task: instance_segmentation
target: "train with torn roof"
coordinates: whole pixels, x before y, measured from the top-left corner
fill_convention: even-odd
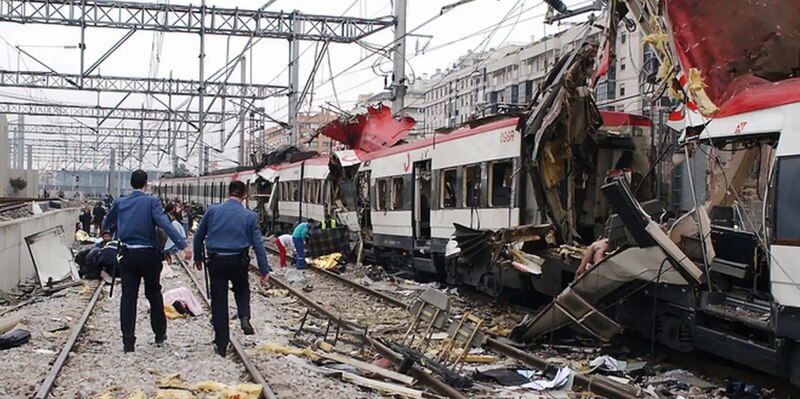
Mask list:
[[[592,99],[591,84],[611,62],[615,29],[606,30],[601,46],[584,41],[558,61],[529,106],[519,116],[498,116],[476,121],[420,142],[335,152],[330,155],[274,165],[246,172],[265,231],[284,231],[300,220],[332,216],[351,231],[353,251],[373,261],[475,287],[492,296],[510,288],[545,294],[556,298],[540,313],[527,318],[511,332],[511,339],[531,345],[568,325],[605,343],[623,334],[637,334],[679,351],[702,350],[800,384],[800,270],[794,262],[800,250],[800,204],[794,190],[800,168],[800,102],[796,61],[800,32],[799,1],[769,2],[756,13],[725,6],[719,1],[660,0],[610,0],[607,26],[622,27],[638,23],[662,61],[656,86],[683,100],[680,149],[671,155],[679,164],[699,157],[708,161],[707,182],[690,182],[691,207],[671,217],[667,205],[653,199],[647,172],[652,168],[648,120],[626,115],[599,112]],[[599,236],[609,240],[609,253],[576,279],[575,273],[583,245]],[[197,188],[180,190],[212,202],[218,198],[218,176],[188,179]],[[158,191],[175,193],[177,180],[160,181]],[[702,185],[706,195],[694,191]]]
[[[800,1],[767,1],[730,7],[727,2],[679,0],[610,0],[607,27],[638,25],[647,35],[644,40],[654,47],[662,66],[653,84],[682,102],[669,120],[680,133],[677,150],[669,152],[676,164],[686,169],[688,204],[676,217],[665,217],[665,203],[634,200],[629,183],[618,179],[601,187],[616,214],[608,220],[605,238],[609,240],[610,253],[562,290],[544,310],[526,319],[512,331],[511,338],[530,345],[569,325],[604,342],[624,334],[637,334],[679,351],[705,351],[752,369],[783,378],[800,387],[800,267],[796,262],[800,253],[800,201],[795,193],[800,169],[800,81],[796,56],[800,51]],[[609,30],[605,54],[610,56],[615,30]]]

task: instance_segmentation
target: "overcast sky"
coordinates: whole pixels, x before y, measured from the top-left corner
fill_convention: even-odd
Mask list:
[[[433,74],[437,68],[445,69],[461,56],[469,51],[493,48],[508,43],[525,43],[563,28],[542,24],[546,6],[539,0],[476,0],[460,6],[414,32],[433,38],[408,37],[406,75]],[[358,94],[375,93],[384,89],[384,73],[390,73],[391,62],[354,44],[330,44],[330,69],[326,61],[315,78],[314,98],[308,97],[303,110],[317,110],[328,101],[335,103],[334,86],[342,109],[351,109]],[[80,28],[45,25],[24,25],[0,23],[0,65],[2,69],[44,71],[44,67],[24,55],[20,55],[13,46],[17,45],[60,73],[79,73],[80,52],[77,48],[80,38]],[[392,13],[393,2],[389,0],[279,0],[269,7],[272,12],[297,10],[304,13],[366,17],[386,16]],[[164,32],[162,53],[157,76],[197,80],[199,75],[198,65],[199,35]],[[156,32],[139,31],[108,59],[95,73],[118,76],[147,77]],[[263,39],[253,48],[252,71],[247,73],[254,83],[287,84],[288,43],[283,40]],[[88,92],[1,88],[2,101],[30,101],[34,99],[58,102],[95,105],[98,99],[96,94]],[[247,38],[208,35],[206,39],[206,77],[226,64],[226,50],[232,59],[247,43]],[[86,65],[90,65],[124,34],[125,30],[89,28],[86,34]],[[412,30],[439,13],[442,6],[452,4],[456,0],[408,0],[408,31]],[[301,42],[301,88],[308,78],[318,44],[314,42]],[[286,97],[279,97],[261,102],[269,114],[277,119],[287,120]],[[207,5],[256,9],[264,4],[265,0],[208,0]],[[382,47],[392,41],[393,29],[387,29],[365,39],[372,44]],[[123,93],[102,93],[99,99],[100,105],[113,106],[124,97]],[[224,154],[211,156],[213,160],[235,159],[237,141],[234,137],[228,144]],[[121,106],[139,108],[145,101],[145,96],[132,95]],[[27,118],[28,123],[75,123],[69,120],[49,118]],[[220,133],[211,133],[203,138],[207,144],[220,149]],[[366,59],[331,82],[330,76],[339,74],[362,58]],[[566,1],[569,6],[582,5],[586,0]],[[237,69],[230,80],[238,82],[241,75]],[[160,169],[169,169],[168,159],[160,163]],[[155,157],[151,156],[145,166],[154,167]],[[119,121],[107,121],[103,126],[114,126]],[[173,104],[180,103],[185,99],[174,97]],[[129,121],[126,126],[139,126],[135,121]],[[191,156],[190,166],[196,163],[196,156]],[[179,155],[185,155],[185,148],[178,148]],[[208,130],[219,130],[219,126],[211,126]],[[186,4],[172,0],[171,4]],[[232,130],[233,123],[225,127]],[[9,115],[12,122],[17,118]]]

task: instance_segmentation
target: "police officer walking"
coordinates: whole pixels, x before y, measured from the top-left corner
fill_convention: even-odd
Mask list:
[[[181,236],[172,227],[158,199],[145,193],[148,176],[143,170],[135,170],[131,176],[130,182],[134,192],[114,202],[103,223],[104,230],[115,228],[117,237],[121,244],[120,252],[122,258],[118,265],[122,286],[120,309],[120,322],[123,338],[123,352],[133,352],[136,339],[135,334],[136,311],[140,282],[144,280],[145,295],[150,305],[150,320],[152,329],[155,335],[155,343],[160,346],[166,339],[167,322],[163,309],[163,299],[161,294],[160,275],[162,268],[162,255],[156,230],[156,225],[165,231],[179,249],[183,249],[185,259],[191,259],[192,253]]]
[[[228,292],[228,280],[232,285],[242,331],[247,335],[255,334],[250,321],[250,290],[248,276],[250,258],[249,247],[254,247],[263,286],[268,283],[270,270],[256,213],[245,208],[242,203],[246,194],[246,187],[243,182],[235,180],[228,185],[229,200],[221,204],[209,206],[202,219],[195,234],[193,243],[195,252],[195,267],[200,271],[206,261],[203,255],[203,243],[208,254],[207,266],[209,271],[210,281],[212,319],[215,335],[215,352],[221,356],[225,357],[229,339]]]

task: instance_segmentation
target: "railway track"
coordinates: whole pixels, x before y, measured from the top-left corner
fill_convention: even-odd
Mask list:
[[[116,309],[101,309],[99,304],[103,302],[105,284],[97,283],[93,288],[92,295],[78,320],[71,326],[68,338],[40,385],[32,397],[36,399],[45,399],[51,397],[74,397],[74,393],[67,388],[77,379],[81,379],[81,372],[76,372],[70,368],[103,367],[102,362],[86,364],[87,356],[94,356],[101,352],[107,358],[123,359],[128,356],[129,362],[137,363],[137,359],[128,354],[117,353],[118,331],[116,325],[108,326],[101,320],[93,321],[92,314],[100,310],[117,315]],[[237,339],[232,336],[231,341],[237,358],[252,381],[262,387],[261,397],[268,399],[277,399],[264,377],[247,354]],[[95,337],[91,338],[85,336],[85,330],[98,330],[109,331],[111,345],[107,347]],[[182,260],[181,265],[207,306],[211,306],[203,294],[203,290]],[[177,344],[190,348],[206,348],[206,342],[192,342]],[[95,391],[105,389],[113,390],[115,386],[102,386],[103,381],[91,381],[97,385],[92,387]],[[199,320],[195,320],[190,323],[199,323],[210,331],[211,325]],[[213,357],[209,348],[206,354],[195,353],[194,356]],[[146,327],[140,321],[139,326],[140,335]],[[173,357],[169,350],[164,349],[163,353]],[[170,372],[183,372],[186,370],[171,370]],[[144,377],[146,381],[152,377]],[[89,328],[92,323],[96,324]]]
[[[103,290],[103,283],[97,283],[90,300],[87,305],[78,321],[71,327],[70,334],[66,342],[38,390],[34,396],[35,399],[44,399],[49,397],[57,378],[66,364],[68,357],[75,347],[79,337],[99,300]]]
[[[245,351],[244,347],[234,335],[231,335],[230,342],[237,356],[254,382],[262,386],[262,392],[261,396],[266,399],[278,399],[270,387],[265,378]],[[210,310],[211,304],[210,299],[204,293],[204,286],[199,283],[197,279],[190,270],[186,262],[182,259],[178,258],[178,262],[191,281],[197,293]]]
[[[357,331],[367,331],[363,323],[359,323],[361,308],[359,299],[366,295],[368,299],[367,307],[374,310],[367,318],[373,326],[377,317],[386,306],[407,314],[408,325],[403,322],[402,326],[410,325],[411,316],[406,312],[407,304],[404,300],[373,289],[350,279],[326,270],[311,267],[307,269],[333,283],[340,289],[333,288],[327,284],[319,285],[321,279],[314,279],[315,283],[313,291],[334,289],[340,299],[349,298],[338,309],[327,300],[306,294],[279,278],[272,276],[270,281],[300,300],[307,306],[325,315],[333,322],[346,329]],[[551,378],[559,369],[544,358],[512,346],[509,341],[500,338],[490,337],[484,347],[498,354],[522,362],[528,366],[542,371]],[[636,395],[605,377],[576,374],[574,380],[576,385],[581,386],[595,394],[614,399],[633,399]],[[452,398],[460,399],[466,397],[462,392],[421,369],[415,369],[412,374],[422,383],[434,389],[437,393]],[[375,338],[381,335],[380,330],[371,328],[377,335],[365,333],[362,339],[379,353],[399,366],[403,358]],[[343,285],[359,295],[349,296],[341,292]],[[351,316],[350,308],[356,308],[355,315]],[[270,252],[276,253],[275,249],[265,245]]]

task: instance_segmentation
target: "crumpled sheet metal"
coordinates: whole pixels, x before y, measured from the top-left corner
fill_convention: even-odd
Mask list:
[[[381,104],[377,106],[367,108],[367,113],[341,118],[327,124],[319,129],[320,133],[348,146],[354,150],[360,150],[368,153],[391,147],[407,135],[417,122],[412,118],[403,116],[398,120],[394,118],[390,107]]]
[[[622,249],[608,256],[602,261],[581,276],[560,294],[559,298],[563,295],[571,297],[577,296],[592,306],[596,306],[600,300],[631,281],[654,281],[658,278],[660,282],[677,285],[687,285],[686,280],[673,268],[669,267],[667,257],[659,247],[654,246],[649,248],[631,247]],[[512,330],[510,338],[522,342],[529,342],[549,332],[568,326],[574,322],[574,315],[564,311],[555,306],[559,299],[558,298],[541,312],[533,318],[526,318]],[[602,336],[609,339],[621,331],[615,328],[610,330]]]

